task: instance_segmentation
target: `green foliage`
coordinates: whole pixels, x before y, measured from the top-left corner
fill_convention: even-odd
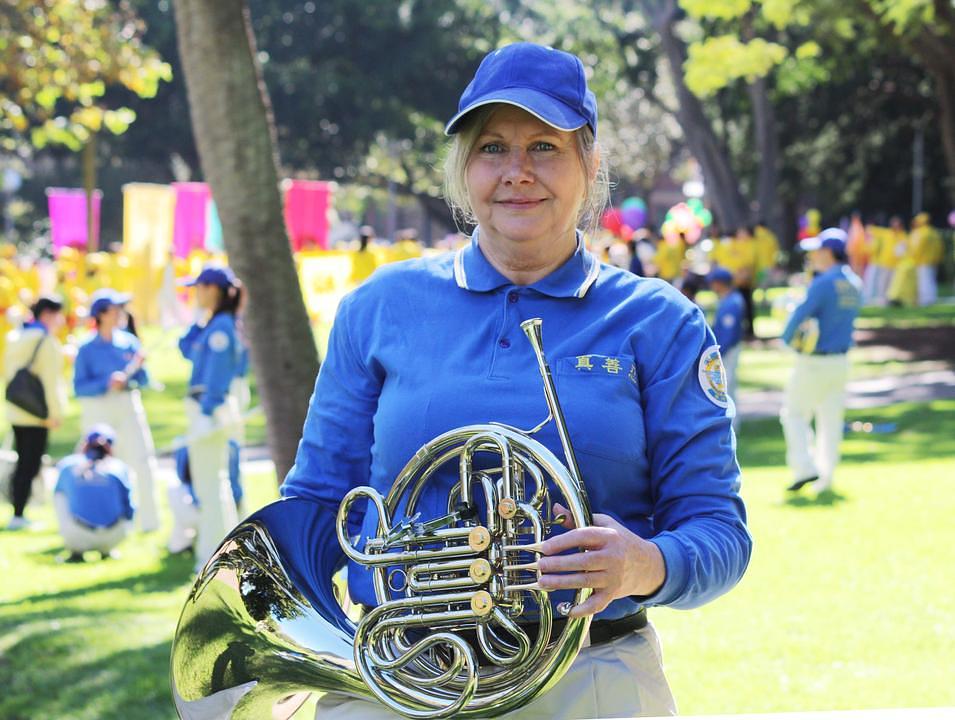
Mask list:
[[[13,150],[27,133],[33,145],[42,149],[47,143],[62,144],[75,151],[104,126],[114,134],[122,133],[136,117],[127,107],[106,109],[105,98],[108,86],[121,86],[139,97],[148,98],[155,96],[160,82],[171,80],[171,67],[141,42],[142,26],[122,2],[116,8],[103,0],[90,0],[80,3],[69,0],[7,0],[0,12],[0,146]]]
[[[749,82],[767,74],[787,56],[787,49],[782,45],[757,38],[747,43],[742,42],[733,34],[708,37],[701,41],[690,45],[688,59],[686,63],[684,80],[693,93],[702,98],[713,95],[733,80],[744,79]]]

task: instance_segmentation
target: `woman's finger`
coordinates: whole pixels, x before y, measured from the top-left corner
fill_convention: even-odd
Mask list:
[[[610,569],[609,560],[607,555],[598,550],[585,553],[576,553],[565,555],[544,556],[538,559],[538,568],[541,573],[556,573],[580,571],[592,572]]]
[[[608,591],[604,589],[596,590],[587,600],[573,607],[567,615],[571,618],[575,618],[584,617],[597,614],[606,608],[613,599]]]
[[[542,543],[542,551],[544,555],[553,555],[567,550],[578,549],[592,550],[601,548],[605,546],[615,531],[609,528],[591,526],[584,528],[577,528],[550,538]]]
[[[595,572],[585,572],[561,574],[546,574],[539,577],[538,584],[545,590],[550,591],[566,589],[592,588],[599,589],[608,587],[611,580],[609,573],[605,571],[597,571]]]

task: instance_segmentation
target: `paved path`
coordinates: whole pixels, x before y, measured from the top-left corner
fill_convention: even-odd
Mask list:
[[[938,369],[924,372],[863,379],[851,381],[847,387],[847,407],[851,409],[862,409],[889,405],[900,402],[925,402],[935,399],[955,399],[955,369]],[[737,404],[742,419],[752,419],[778,416],[782,401],[782,390],[763,390],[742,392]]]

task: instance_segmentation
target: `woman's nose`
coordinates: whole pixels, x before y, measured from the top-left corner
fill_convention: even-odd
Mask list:
[[[516,149],[510,151],[507,155],[503,175],[503,180],[507,183],[518,183],[529,182],[533,180],[533,172],[530,154],[526,150],[520,149]]]

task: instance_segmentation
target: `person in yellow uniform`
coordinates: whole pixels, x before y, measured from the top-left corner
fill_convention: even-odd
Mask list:
[[[937,300],[937,269],[943,258],[944,248],[942,240],[936,229],[931,226],[929,213],[922,212],[914,217],[912,223],[912,231],[910,235],[910,252],[916,269],[917,281],[917,301],[920,306],[933,305]]]
[[[685,251],[685,243],[681,235],[670,238],[663,237],[658,240],[653,262],[657,269],[657,277],[672,284],[681,274],[682,263]]]
[[[873,303],[883,307],[887,302],[893,277],[901,259],[905,256],[908,242],[905,228],[899,216],[892,216],[889,228],[879,228],[874,233],[875,245],[873,259],[874,270],[873,279]]]

